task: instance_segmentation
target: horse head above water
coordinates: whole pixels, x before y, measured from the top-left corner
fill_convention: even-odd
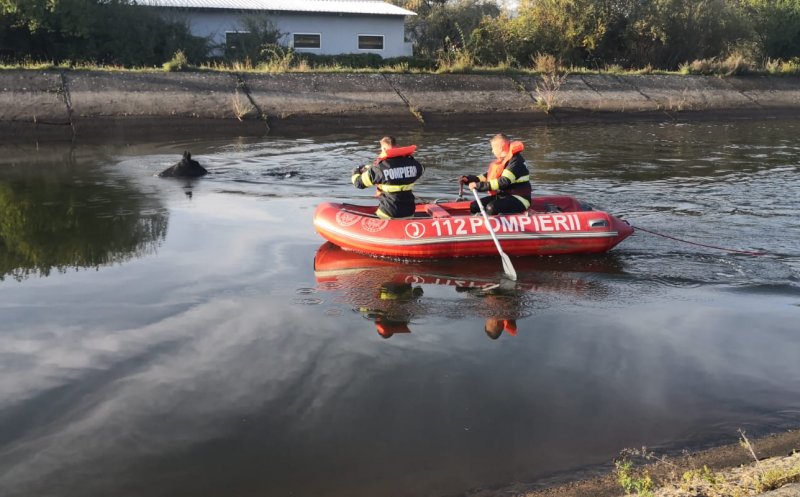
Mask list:
[[[182,160],[158,174],[159,177],[200,177],[205,175],[208,171],[200,165],[197,161],[192,159],[189,151],[185,151]]]

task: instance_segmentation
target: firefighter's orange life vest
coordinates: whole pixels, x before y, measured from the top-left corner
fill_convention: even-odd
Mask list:
[[[502,159],[497,159],[490,164],[487,174],[487,181],[491,181],[493,179],[499,179],[508,163],[513,156],[514,155],[524,150],[524,144],[518,140],[510,143],[508,152],[506,154]],[[492,191],[488,192],[492,195],[496,195],[497,191]]]
[[[382,151],[380,155],[374,160],[374,165],[376,165],[383,160],[389,158],[409,156],[413,154],[416,150],[417,146],[415,145],[409,145],[411,146],[399,147],[394,147],[386,151]],[[380,188],[377,188],[374,196],[379,197],[382,193]]]
[[[387,322],[379,320],[375,322],[377,331],[382,338],[389,338],[393,335],[397,333],[410,333],[411,331],[406,323],[394,322]]]
[[[504,327],[504,331],[508,334],[512,336],[516,336],[517,334],[517,327],[516,320],[510,319],[509,320],[505,320],[503,321]]]
[[[376,164],[381,161],[388,158],[408,156],[412,155],[416,151],[417,145],[409,145],[411,146],[399,147],[394,147],[388,150],[382,152],[378,157],[375,162]]]

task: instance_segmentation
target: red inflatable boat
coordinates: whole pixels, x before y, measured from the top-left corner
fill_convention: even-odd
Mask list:
[[[468,201],[443,203],[419,204],[413,218],[386,220],[375,217],[375,207],[333,203],[323,203],[317,207],[314,217],[314,224],[318,233],[329,241],[345,249],[372,255],[403,258],[441,258],[496,255],[497,251],[483,217],[470,215]],[[627,223],[605,212],[596,210],[570,196],[534,197],[530,210],[520,214],[492,216],[488,220],[506,254],[517,256],[585,253],[598,253],[610,250],[633,232],[633,228]]]

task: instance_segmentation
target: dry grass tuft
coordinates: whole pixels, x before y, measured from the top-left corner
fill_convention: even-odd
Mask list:
[[[565,72],[561,73],[560,64],[553,55],[539,53],[534,60],[534,68],[539,74],[539,81],[537,81],[535,89],[537,103],[549,114],[560,102],[560,96],[559,92],[562,85],[567,79],[568,73]]]

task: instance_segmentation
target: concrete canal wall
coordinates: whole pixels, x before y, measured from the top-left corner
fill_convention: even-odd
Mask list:
[[[73,135],[150,130],[182,129],[253,134],[297,130],[319,132],[380,126],[379,134],[397,128],[502,124],[503,129],[515,126],[572,121],[744,117],[800,116],[800,77],[716,77],[665,75],[570,75],[555,89],[544,89],[538,76],[479,75],[351,74],[308,73],[265,74],[202,72],[191,73],[4,70],[0,72],[0,138],[24,134],[64,133]]]

